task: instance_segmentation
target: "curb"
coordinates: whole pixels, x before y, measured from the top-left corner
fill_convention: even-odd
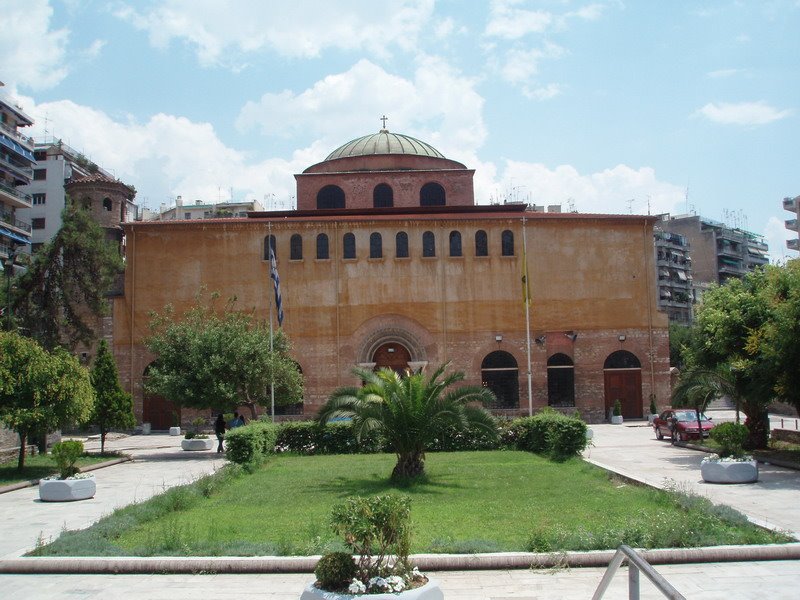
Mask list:
[[[132,456],[124,456],[87,466],[80,469],[79,472],[84,473],[111,466],[132,460]],[[34,480],[29,480],[3,486],[0,486],[0,494],[2,494],[38,485],[40,480],[36,479]]]
[[[246,574],[312,573],[320,556],[298,557],[270,557],[120,557],[98,558],[35,557],[0,560],[0,574]],[[616,551],[608,551],[548,553],[493,553],[466,555],[446,554],[422,554],[409,557],[420,569],[429,571],[492,570],[532,568],[573,567],[607,567]],[[707,547],[683,549],[636,550],[651,565],[762,561],[781,560],[800,560],[800,543],[780,545]]]

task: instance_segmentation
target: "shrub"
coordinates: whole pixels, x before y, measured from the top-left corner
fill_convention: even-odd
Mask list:
[[[345,591],[351,581],[358,573],[358,568],[353,558],[350,554],[343,552],[332,552],[321,557],[317,564],[314,572],[319,583],[322,588],[329,591]]]
[[[718,424],[710,430],[710,437],[720,445],[719,455],[722,457],[732,456],[737,457],[743,455],[743,445],[748,440],[749,432],[745,425],[730,422]]]
[[[549,408],[532,417],[527,417],[515,420],[511,426],[518,449],[541,454],[546,454],[555,459],[563,459],[580,453],[586,446],[586,424],[580,419],[567,416]]]
[[[254,421],[247,425],[235,428],[226,433],[225,439],[227,448],[226,455],[232,462],[239,464],[255,463],[261,461],[267,455],[274,453],[278,431],[278,426],[270,422]]]
[[[65,479],[74,475],[80,470],[74,465],[84,452],[84,447],[82,442],[74,440],[68,440],[54,444],[51,450],[51,454],[59,469],[61,479]]]
[[[204,438],[209,437],[201,432],[201,428],[206,424],[206,420],[201,417],[196,417],[191,423],[193,429],[188,431],[185,435],[185,439]]]
[[[655,400],[655,395],[651,393],[650,398],[650,404],[649,411],[650,409],[650,414],[658,414],[658,412]]]
[[[323,426],[314,421],[294,422],[282,424],[279,429],[276,444],[278,451],[285,452],[294,452],[307,455],[320,454],[339,454],[372,453],[384,451],[386,446],[385,442],[379,434],[371,432],[358,439],[354,433],[352,423],[348,421],[328,423]]]
[[[407,496],[389,495],[366,497],[350,497],[332,509],[332,525],[334,532],[342,536],[346,544],[359,558],[358,563],[359,579],[365,582],[376,576],[384,577],[394,574],[404,575],[411,570],[408,561],[410,546],[410,500]],[[390,566],[390,558],[393,554],[396,559]]]
[[[621,416],[622,414],[621,410],[622,412],[621,401],[618,399],[616,399],[613,406],[613,413],[612,411],[613,416]]]

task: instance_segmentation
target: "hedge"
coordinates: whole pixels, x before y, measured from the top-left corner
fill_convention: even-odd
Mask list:
[[[545,409],[533,417],[526,417],[513,421],[511,426],[518,449],[548,455],[554,459],[559,460],[578,455],[587,445],[588,441],[586,437],[587,424],[578,418],[566,416],[552,409]]]
[[[358,440],[353,430],[352,423],[348,421],[327,423],[324,427],[313,421],[288,422],[281,425],[277,436],[276,449],[280,452],[293,452],[306,455],[319,454],[339,454],[374,453],[386,451],[386,444],[382,437],[375,433],[371,433]]]
[[[233,462],[239,464],[258,462],[266,456],[275,452],[276,442],[279,430],[279,426],[269,422],[259,421],[253,421],[246,425],[229,430],[225,435],[226,451],[227,458]]]

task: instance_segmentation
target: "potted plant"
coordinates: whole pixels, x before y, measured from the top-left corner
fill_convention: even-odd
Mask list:
[[[611,423],[614,424],[622,424],[623,422],[621,403],[621,399],[616,399],[613,406],[612,412]]]
[[[184,439],[180,441],[182,449],[188,451],[197,451],[210,450],[213,444],[209,436],[201,432],[201,427],[205,426],[205,419],[198,417],[192,421],[192,429],[186,432]]]
[[[741,424],[729,422],[717,425],[710,432],[710,437],[720,445],[719,454],[713,454],[703,459],[701,466],[701,474],[704,481],[710,483],[751,483],[758,480],[758,462],[750,455],[744,453],[743,446],[749,435],[747,427]]]
[[[176,411],[172,411],[173,420],[173,424],[169,430],[169,436],[178,436],[181,434],[180,419],[179,413]]]
[[[655,419],[658,415],[658,411],[655,400],[655,394],[650,394],[650,402],[648,420],[648,425],[652,425]]]
[[[344,552],[335,552],[324,555],[319,561],[315,570],[316,581],[308,584],[300,597],[301,600],[350,600],[356,595],[367,595],[370,600],[443,600],[444,596],[437,583],[423,575],[410,562],[408,556],[410,545],[410,501],[408,497],[393,495],[368,497],[350,497],[332,510],[332,524],[334,531],[342,536],[346,545],[355,556]]]
[[[59,474],[41,479],[39,483],[39,493],[41,501],[50,502],[74,501],[92,498],[96,492],[96,485],[94,475],[81,473],[75,464],[84,451],[83,442],[68,440],[54,444],[51,450],[51,454],[59,468]]]

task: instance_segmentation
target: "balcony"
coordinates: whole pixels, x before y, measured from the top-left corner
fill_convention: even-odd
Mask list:
[[[797,232],[798,230],[798,225],[796,217],[795,219],[790,219],[785,221],[785,225],[786,229]]]
[[[9,156],[3,153],[0,157],[0,167],[8,171],[17,178],[17,180],[24,184],[30,183],[33,177],[33,167],[25,167],[10,161]]]
[[[15,188],[4,183],[0,183],[0,201],[4,201],[5,203],[18,208],[30,208],[32,204],[32,197],[28,194],[23,193]]]
[[[26,234],[30,234],[32,230],[31,224],[21,220],[16,219],[14,214],[0,209],[0,223],[10,226]]]
[[[789,197],[783,199],[783,208],[788,211],[795,213],[797,212],[798,202],[800,200],[800,196],[793,198],[787,198]]]
[[[785,241],[788,249],[797,251],[800,250],[800,239],[796,238]]]
[[[33,138],[27,137],[22,135],[17,131],[15,129],[11,128],[4,124],[0,123],[0,129],[3,133],[12,137],[13,138],[24,147],[32,152],[33,152],[34,148],[34,142]]]

